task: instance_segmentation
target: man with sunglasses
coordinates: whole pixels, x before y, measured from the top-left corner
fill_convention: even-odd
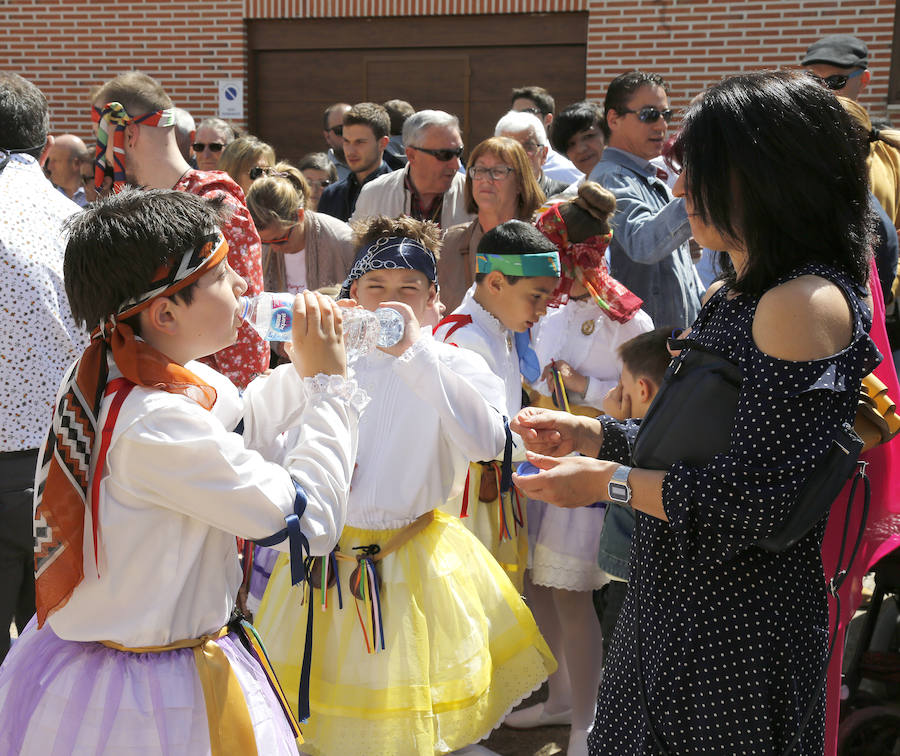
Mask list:
[[[378,104],[363,102],[355,105],[345,114],[343,124],[344,157],[352,172],[346,178],[325,188],[322,193],[317,206],[318,212],[327,214],[346,222],[354,211],[358,197],[363,185],[392,171],[384,159],[385,150],[389,141],[390,119],[385,108]]]
[[[351,168],[346,162],[344,151],[343,132],[343,119],[345,115],[351,108],[350,104],[341,102],[333,104],[326,108],[323,114],[323,136],[329,147],[328,157],[335,167],[339,180],[345,179],[351,172]]]
[[[458,118],[443,111],[422,110],[409,117],[403,126],[403,141],[408,162],[405,168],[379,177],[363,186],[351,219],[355,221],[378,215],[393,217],[407,215],[416,219],[436,222],[445,230],[456,224],[470,222],[474,216],[466,211],[465,194],[465,176],[459,170],[463,147]]]
[[[836,34],[824,37],[811,45],[801,63],[804,68],[821,78],[825,85],[836,94],[856,100],[870,80],[870,73],[868,69],[868,47],[856,37],[844,34]]]
[[[683,198],[674,200],[666,181],[667,173],[650,162],[661,154],[672,114],[667,99],[668,85],[660,75],[631,70],[615,78],[610,84],[605,101],[604,130],[608,144],[589,177],[614,193],[618,206],[612,220],[613,236],[609,249],[612,275],[645,301],[643,307],[657,326],[687,327],[693,322],[700,308],[700,290],[688,243],[691,233]]]

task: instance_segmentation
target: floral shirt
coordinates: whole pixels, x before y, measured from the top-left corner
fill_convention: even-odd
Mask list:
[[[263,280],[261,258],[261,245],[259,236],[245,203],[243,191],[226,173],[219,171],[208,172],[191,170],[176,183],[173,189],[189,192],[205,198],[224,196],[225,202],[232,214],[229,220],[220,225],[229,246],[228,260],[230,265],[247,282],[246,296],[253,296],[263,292]],[[256,376],[269,367],[269,347],[246,322],[240,329],[235,344],[201,360],[229,378],[239,389],[243,389]]]

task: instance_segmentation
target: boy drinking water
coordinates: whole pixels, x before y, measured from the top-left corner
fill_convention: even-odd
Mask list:
[[[503,418],[494,405],[504,403],[504,388],[479,355],[438,342],[419,325],[437,297],[436,252],[440,244],[438,227],[408,218],[375,217],[356,227],[357,257],[343,291],[368,311],[388,305],[401,313],[406,324],[403,338],[396,346],[380,348],[352,363],[353,375],[372,398],[361,419],[358,467],[353,478],[347,523],[334,556],[316,574],[308,599],[315,609],[300,606],[302,591],[289,585],[287,559],[279,556],[259,610],[259,626],[274,665],[290,692],[301,684],[300,664],[312,615],[311,717],[304,729],[308,753],[427,756],[463,748],[488,735],[511,707],[538,687],[556,665],[525,604],[490,554],[457,520],[437,509],[462,489],[470,459],[494,458],[503,448],[506,436]]]
[[[37,611],[0,670],[0,752],[22,754],[126,752],[144,754],[296,754],[297,732],[252,629],[230,618],[241,577],[234,536],[263,541],[289,553],[300,580],[304,556],[329,552],[345,522],[347,489],[354,462],[359,404],[365,400],[346,377],[340,313],[330,301],[308,293],[294,301],[292,362],[251,383],[241,397],[228,379],[195,360],[234,343],[241,322],[239,298],[247,286],[227,263],[227,246],[220,231],[221,205],[180,191],[127,189],[78,214],[70,223],[64,270],[67,294],[75,317],[95,330],[90,345],[65,376],[36,479],[35,523]],[[282,431],[299,429],[295,443],[285,444]]]
[[[529,345],[529,330],[546,312],[548,302],[552,299],[560,274],[559,258],[556,246],[530,224],[516,219],[497,226],[482,237],[477,250],[475,284],[466,294],[461,305],[436,328],[434,337],[475,352],[483,357],[492,371],[502,380],[505,388],[505,403],[499,409],[507,419],[512,417],[522,408],[522,375],[533,372],[532,381],[540,376],[537,359]],[[518,589],[522,590],[528,552],[528,537],[523,503],[503,491],[503,470],[495,460],[471,464],[467,494],[447,504],[446,511],[461,515],[463,522],[493,554]],[[525,459],[521,444],[513,437],[513,447],[508,462]]]

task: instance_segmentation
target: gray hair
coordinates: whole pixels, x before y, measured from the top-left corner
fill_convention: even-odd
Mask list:
[[[234,140],[237,136],[234,129],[229,123],[222,119],[217,117],[210,117],[204,119],[197,128],[197,132],[205,128],[209,128],[224,134],[226,144]]]
[[[530,131],[533,135],[538,145],[542,147],[549,144],[545,128],[541,120],[531,113],[514,111],[510,110],[497,123],[495,129],[495,137],[510,133],[518,133]]]
[[[408,147],[417,145],[420,137],[425,130],[432,127],[441,127],[460,131],[459,121],[457,117],[441,110],[421,110],[408,117],[403,126],[402,137],[403,144]]]

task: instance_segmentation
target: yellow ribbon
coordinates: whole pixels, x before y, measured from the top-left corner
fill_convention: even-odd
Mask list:
[[[128,647],[109,641],[100,641],[104,646],[128,653],[158,653],[187,648],[192,649],[205,700],[212,756],[227,756],[238,754],[251,756],[258,753],[252,724],[244,695],[236,676],[224,652],[216,642],[230,631],[226,625],[217,632],[194,639],[179,640],[165,646]]]

